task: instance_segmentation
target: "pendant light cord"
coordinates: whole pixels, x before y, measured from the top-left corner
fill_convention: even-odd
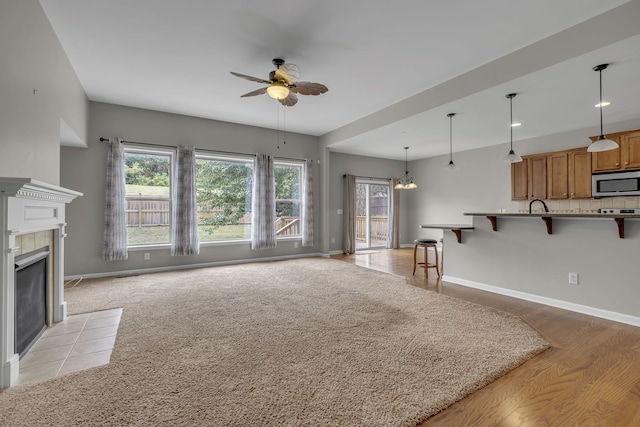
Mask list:
[[[600,68],[599,71],[599,93],[600,103],[599,107],[600,113],[600,139],[604,139],[603,128],[603,114],[602,109],[603,111],[602,98],[602,68]]]
[[[448,115],[450,119],[450,163],[452,163],[452,119],[455,114],[453,113],[448,114]]]
[[[512,104],[513,96],[510,96],[510,142],[510,150],[513,151],[513,121]]]

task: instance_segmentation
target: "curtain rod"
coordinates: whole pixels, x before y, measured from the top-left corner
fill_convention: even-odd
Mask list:
[[[365,179],[374,180],[372,179],[383,180],[391,180],[392,178],[373,177],[360,176],[356,176],[356,178]],[[348,175],[346,174],[344,174],[343,177],[344,178]]]
[[[217,150],[206,149],[196,148],[196,151],[223,154],[238,155],[255,157],[255,154],[251,154],[236,152]],[[120,142],[129,144],[142,145],[163,148],[177,148],[177,146],[171,145],[166,145],[150,143],[123,140]],[[274,159],[284,160],[299,161],[304,161],[305,159],[290,158],[282,157],[278,157],[274,156]],[[99,140],[103,142],[109,141],[109,138],[100,137]]]

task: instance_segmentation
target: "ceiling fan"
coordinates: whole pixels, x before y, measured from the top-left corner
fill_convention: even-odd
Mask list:
[[[244,79],[261,83],[268,84],[269,86],[241,95],[241,97],[247,97],[259,95],[266,93],[273,98],[277,100],[284,106],[293,106],[298,102],[297,94],[304,95],[319,95],[328,91],[328,88],[324,84],[309,82],[299,82],[300,72],[296,64],[285,63],[283,59],[277,58],[271,62],[276,66],[275,70],[270,72],[268,80],[233,72],[230,74]]]

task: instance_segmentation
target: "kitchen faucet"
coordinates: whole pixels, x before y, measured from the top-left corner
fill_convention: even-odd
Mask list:
[[[543,200],[539,199],[535,199],[531,201],[529,205],[529,214],[533,213],[532,212],[532,206],[534,202],[538,201],[542,203],[545,212],[549,212],[549,210],[546,204]]]

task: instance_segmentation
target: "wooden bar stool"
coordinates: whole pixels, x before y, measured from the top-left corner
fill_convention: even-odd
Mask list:
[[[416,267],[420,266],[421,267],[425,268],[426,277],[428,277],[428,268],[435,268],[439,278],[440,274],[438,263],[437,241],[432,239],[417,239],[414,243],[414,262],[413,275],[415,275]],[[417,262],[417,251],[418,247],[422,247],[424,251],[424,262]],[[435,263],[428,263],[428,248],[433,248],[435,255]]]

